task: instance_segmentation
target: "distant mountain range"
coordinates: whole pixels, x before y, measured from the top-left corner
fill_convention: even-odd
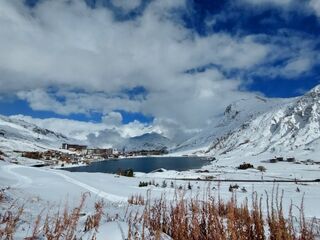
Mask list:
[[[90,147],[98,147],[102,148],[106,147],[110,147],[110,143],[113,145],[111,146],[120,150],[124,149],[127,151],[150,150],[157,150],[166,149],[173,144],[171,140],[157,133],[153,132],[147,133],[140,136],[125,138],[120,136],[120,135],[116,130],[108,129],[98,132],[98,134],[89,134],[86,141],[68,137],[64,135],[38,126],[20,119],[0,116],[0,150],[4,152],[9,152],[17,150],[20,151],[40,151],[50,149],[57,149],[61,147],[62,143],[71,143],[86,144]]]

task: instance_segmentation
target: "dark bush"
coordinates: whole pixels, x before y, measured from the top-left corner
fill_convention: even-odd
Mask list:
[[[239,189],[239,185],[237,184],[232,185],[232,183],[229,187],[229,192],[233,192],[235,190]]]
[[[133,169],[129,169],[123,170],[119,169],[117,172],[117,175],[129,177],[134,177],[134,174]]]
[[[257,169],[258,170],[262,172],[265,172],[266,170],[267,169],[263,166],[258,166]]]
[[[276,159],[279,161],[284,161],[284,158],[282,157],[277,157]]]
[[[240,164],[237,168],[241,170],[246,170],[247,169],[254,168],[254,166],[252,164],[248,163],[242,163],[244,164]]]
[[[167,187],[167,184],[165,180],[162,182],[162,186],[160,187],[165,188]]]
[[[139,182],[139,187],[145,187],[149,185],[149,183],[147,182],[142,182],[144,181],[140,182],[142,181]],[[151,185],[151,184],[150,183],[150,185]]]
[[[295,158],[293,157],[289,157],[288,159],[287,157],[287,162],[295,162]]]

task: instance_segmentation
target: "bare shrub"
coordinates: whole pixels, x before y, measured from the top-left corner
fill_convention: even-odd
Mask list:
[[[207,240],[215,239],[222,240],[252,240],[262,240],[266,239],[275,240],[281,239],[298,240],[312,240],[316,238],[311,224],[305,221],[303,211],[301,211],[300,224],[300,229],[296,230],[290,216],[285,217],[283,212],[282,203],[282,196],[276,195],[272,195],[272,199],[267,198],[268,213],[265,219],[262,213],[262,198],[253,193],[250,207],[247,199],[241,205],[237,201],[235,193],[230,200],[225,202],[219,198],[218,199],[208,194],[202,199],[186,199],[183,194],[176,194],[175,200],[169,201],[164,197],[151,202],[148,198],[143,212],[138,218],[138,213],[130,215],[128,222],[129,224],[129,230],[128,239],[136,239],[137,231],[137,225],[142,225],[141,239],[160,239],[161,235],[164,234],[176,240],[186,240],[190,239]]]
[[[66,204],[62,212],[58,211],[57,213],[53,215],[47,214],[44,220],[42,227],[40,229],[41,217],[42,213],[39,214],[35,221],[31,237],[25,238],[29,240],[34,240],[39,239],[39,236],[43,236],[48,240],[72,240],[81,239],[81,235],[86,232],[93,230],[95,230],[91,239],[95,239],[95,235],[98,230],[103,213],[104,203],[103,201],[99,201],[95,203],[95,211],[93,215],[89,215],[86,219],[83,226],[80,225],[80,218],[82,215],[81,211],[82,211],[88,194],[82,194],[81,198],[78,206],[71,210],[68,210],[68,205]],[[83,227],[83,230],[80,229]]]
[[[136,205],[144,205],[145,203],[144,197],[143,196],[139,194],[140,195],[133,195],[129,197],[128,202],[129,204]]]
[[[85,232],[89,231],[93,229],[95,229],[95,231],[99,231],[98,230],[103,213],[104,215],[103,211],[104,205],[105,205],[103,201],[100,201],[95,203],[95,213],[91,216],[90,214],[87,218],[85,222],[84,230]]]
[[[0,190],[0,203],[4,201],[5,197],[4,191],[2,190]]]
[[[24,211],[24,206],[17,207],[15,201],[2,215],[0,212],[0,239],[13,240],[15,232],[16,232],[17,226]]]
[[[80,214],[83,207],[86,199],[86,195],[84,194],[83,194],[80,200],[80,202],[78,206],[69,212],[67,204],[66,205],[63,212],[62,213],[58,212],[52,219],[48,214],[46,217],[43,230],[44,234],[48,240],[57,240],[62,238],[68,240],[72,240],[76,238],[76,231],[81,214],[80,216]]]

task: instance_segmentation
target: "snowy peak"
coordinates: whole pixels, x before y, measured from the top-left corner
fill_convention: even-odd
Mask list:
[[[150,133],[147,133],[140,136],[130,138],[126,141],[125,141],[124,146],[126,149],[126,151],[149,150],[162,150],[166,149],[170,147],[172,143],[171,143],[170,139],[167,138],[157,133],[153,132]]]
[[[247,99],[241,99],[238,101],[234,102],[226,107],[224,114],[225,119],[233,120],[237,119],[240,120],[240,114],[244,114],[251,115],[259,113],[259,111],[263,112],[266,107],[268,107],[270,102],[266,99],[261,97],[255,96],[255,97]]]
[[[275,136],[280,135],[282,139],[291,135],[291,142],[297,147],[307,144],[316,139],[320,137],[320,87],[318,86],[291,104],[286,107],[282,112],[280,111],[274,115],[273,120],[271,124],[271,133],[275,135]]]
[[[274,107],[265,112],[254,117],[241,126],[234,129],[228,133],[224,134],[221,138],[216,138],[210,145],[207,150],[210,154],[234,153],[243,151],[248,154],[275,153],[290,152],[305,150],[316,151],[320,150],[318,144],[320,137],[320,87],[318,86],[301,97],[290,99],[280,105]]]

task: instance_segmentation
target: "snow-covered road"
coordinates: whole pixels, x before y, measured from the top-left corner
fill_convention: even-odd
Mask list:
[[[122,202],[127,202],[127,198],[108,193],[105,192],[87,184],[77,180],[64,174],[63,172],[59,171],[53,171],[51,172],[63,178],[68,182],[83,188],[84,189],[92,193],[97,195],[97,196],[107,200],[109,201]]]

